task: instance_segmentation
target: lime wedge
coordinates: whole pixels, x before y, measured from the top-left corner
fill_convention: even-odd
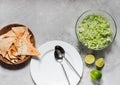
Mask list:
[[[103,67],[105,62],[104,59],[105,58],[100,58],[96,60],[95,64],[98,68],[102,68]]]
[[[91,78],[94,80],[100,80],[102,76],[102,75],[101,71],[94,69],[96,70],[92,70],[90,73]]]
[[[85,62],[88,64],[93,64],[95,60],[95,59],[94,55],[90,54],[89,54],[85,56]]]

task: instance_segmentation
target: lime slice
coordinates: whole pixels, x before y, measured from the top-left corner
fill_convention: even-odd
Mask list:
[[[95,59],[94,55],[90,54],[88,54],[87,56],[86,54],[85,61],[87,64],[93,64],[95,60]]]
[[[104,59],[105,58],[100,58],[96,60],[95,64],[98,68],[102,68],[103,67],[105,62]]]
[[[90,73],[91,78],[94,80],[100,80],[102,76],[102,73],[98,70],[94,69],[96,70],[92,70]]]

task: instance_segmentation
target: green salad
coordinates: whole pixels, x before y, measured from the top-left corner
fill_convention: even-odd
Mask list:
[[[78,22],[77,30],[77,34],[79,39],[81,43],[91,49],[100,49],[104,47],[110,42],[113,40],[111,38],[112,32],[110,28],[110,24],[104,16],[97,14],[90,14],[92,15],[88,15],[84,18],[83,19],[79,24]]]

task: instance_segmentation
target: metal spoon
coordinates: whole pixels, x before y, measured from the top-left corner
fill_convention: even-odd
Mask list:
[[[54,54],[56,61],[60,63],[65,75],[69,85],[71,85],[68,77],[64,67],[62,63],[64,56],[65,51],[60,47],[59,46],[55,46],[55,50]]]
[[[68,77],[64,67],[62,63],[63,59],[63,57],[72,68],[76,74],[77,74],[80,79],[81,77],[79,74],[68,60],[69,59],[65,58],[65,52],[63,48],[61,46],[57,45],[56,47],[55,45],[55,52],[54,53],[56,61],[60,63],[62,67],[64,72],[69,85],[71,85]]]

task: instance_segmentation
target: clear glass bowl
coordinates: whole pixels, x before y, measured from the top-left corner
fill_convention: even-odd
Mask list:
[[[104,11],[100,10],[87,10],[89,11],[85,11],[82,15],[80,15],[76,23],[75,28],[76,35],[78,39],[79,42],[85,47],[91,50],[101,50],[109,46],[110,45],[111,45],[115,38],[116,37],[117,29],[115,21],[112,16],[108,13]],[[79,37],[80,37],[78,34],[78,30],[79,32],[78,27],[84,18],[89,15],[90,15],[94,14],[102,16],[110,23],[110,28],[112,32],[112,35],[110,36],[111,38],[111,42],[110,42],[103,47],[101,48],[94,48],[96,49],[92,48],[91,48],[83,44]],[[89,35],[88,34],[88,36],[89,36]]]

